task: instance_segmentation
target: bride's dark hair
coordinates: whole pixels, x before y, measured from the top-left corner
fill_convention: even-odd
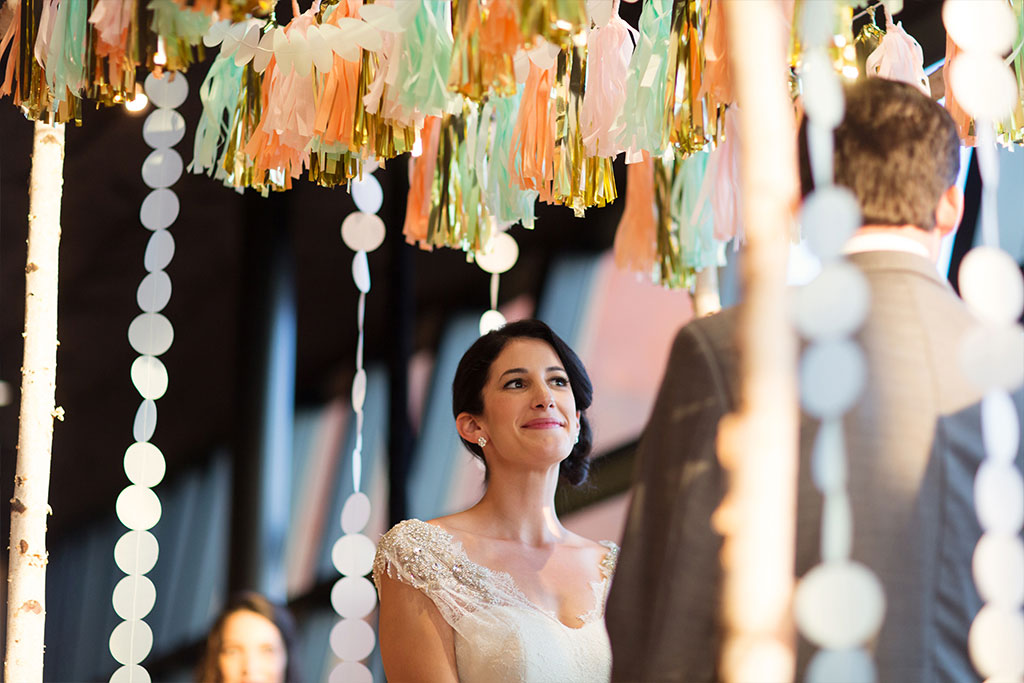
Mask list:
[[[483,411],[482,390],[487,381],[492,364],[507,344],[514,339],[536,339],[548,343],[558,356],[568,376],[576,406],[580,413],[580,426],[579,439],[570,454],[560,465],[560,474],[570,485],[577,486],[585,481],[589,470],[589,457],[592,446],[592,431],[585,411],[592,403],[592,384],[583,364],[573,350],[544,323],[538,320],[528,319],[507,324],[478,338],[464,354],[456,370],[452,388],[452,404],[454,417],[464,412],[479,416]],[[486,465],[482,450],[478,444],[462,439],[463,445]]]

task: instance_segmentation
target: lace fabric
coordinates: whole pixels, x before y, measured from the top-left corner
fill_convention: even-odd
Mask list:
[[[610,649],[603,619],[605,599],[619,549],[614,543],[603,541],[608,550],[601,564],[602,579],[593,583],[595,606],[580,618],[583,623],[578,629],[565,625],[554,614],[530,601],[516,585],[510,574],[489,569],[470,560],[459,542],[438,526],[413,519],[396,524],[379,542],[373,569],[374,581],[379,586],[383,574],[418,589],[431,599],[456,635],[456,658],[460,682],[469,683],[504,681],[583,683],[606,681],[610,678]]]

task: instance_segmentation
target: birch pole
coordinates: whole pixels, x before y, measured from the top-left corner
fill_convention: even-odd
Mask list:
[[[787,86],[785,0],[728,0],[724,3],[730,58],[739,111],[743,205],[747,244],[741,266],[743,294],[739,313],[740,389],[739,411],[723,418],[719,432],[719,458],[729,474],[728,494],[714,521],[725,538],[722,552],[725,637],[720,668],[726,681],[792,681],[795,663],[790,607],[793,589],[798,428],[796,376],[797,344],[788,319],[785,285],[790,230],[797,197],[797,175],[794,113]]]
[[[62,410],[55,407],[55,388],[57,337],[58,259],[65,136],[65,125],[36,122],[31,170],[26,275],[26,305],[18,449],[14,493],[11,503],[5,680],[21,683],[42,681],[44,644],[46,547],[45,542],[53,426],[53,418],[62,416]]]

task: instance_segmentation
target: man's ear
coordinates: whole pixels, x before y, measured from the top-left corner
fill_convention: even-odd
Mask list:
[[[948,188],[940,197],[935,214],[936,218],[935,227],[938,232],[943,235],[950,234],[959,224],[962,218],[964,209],[964,201],[963,194],[957,186],[953,185]]]
[[[456,427],[460,437],[471,443],[475,443],[479,437],[490,438],[484,427],[476,417],[466,412],[462,412],[456,418]]]

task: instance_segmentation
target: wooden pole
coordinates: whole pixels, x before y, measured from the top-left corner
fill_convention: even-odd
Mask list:
[[[46,529],[53,426],[53,419],[62,417],[62,409],[55,407],[55,386],[57,339],[58,260],[65,137],[64,125],[36,122],[29,193],[28,251],[26,270],[26,305],[18,450],[14,492],[11,502],[11,527],[8,575],[7,636],[5,659],[5,680],[28,683],[42,681],[45,614]]]
[[[793,587],[798,427],[796,376],[797,342],[788,320],[785,291],[789,236],[798,193],[794,114],[787,87],[786,53],[787,43],[786,0],[724,0],[731,64],[739,109],[741,152],[741,177],[747,244],[741,266],[743,294],[739,314],[738,340],[741,385],[739,411],[722,419],[719,432],[719,457],[729,474],[729,489],[722,507],[716,514],[716,524],[725,537],[723,548],[725,640],[721,670],[726,681],[788,681],[794,677],[793,628],[789,614]]]

